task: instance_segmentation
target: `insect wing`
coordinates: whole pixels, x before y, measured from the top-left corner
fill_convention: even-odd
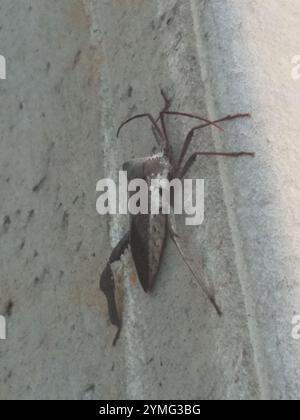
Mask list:
[[[139,279],[145,292],[149,292],[153,289],[160,266],[166,240],[167,232],[167,216],[162,214],[155,215],[147,214],[147,215],[139,214],[131,217],[130,242],[132,255],[134,260]]]

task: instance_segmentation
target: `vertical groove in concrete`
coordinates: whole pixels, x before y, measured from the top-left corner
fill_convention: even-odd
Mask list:
[[[291,77],[291,61],[298,48],[300,7],[297,1],[286,2],[254,1],[249,2],[231,1],[217,1],[200,4],[197,17],[206,51],[205,64],[207,71],[204,77],[209,89],[209,102],[212,110],[223,113],[232,106],[242,107],[241,111],[251,111],[253,123],[240,132],[238,141],[230,137],[234,134],[230,130],[225,142],[232,148],[251,147],[256,153],[256,160],[235,174],[226,169],[231,167],[225,162],[220,164],[221,173],[225,171],[225,183],[224,188],[232,233],[235,240],[239,271],[247,307],[250,311],[249,323],[258,373],[260,378],[262,398],[290,399],[299,397],[299,345],[291,336],[293,316],[299,312],[299,259],[300,255],[299,232],[299,218],[296,214],[300,202],[299,187],[299,169],[295,162],[300,155],[297,139],[300,131],[298,114],[299,104],[298,84]],[[236,201],[236,190],[242,191],[243,201]],[[217,141],[217,145],[225,146],[224,142]]]
[[[124,395],[129,399],[142,399],[146,398],[143,389],[143,367],[145,360],[143,341],[139,337],[139,332],[135,329],[138,312],[138,306],[136,302],[138,298],[132,288],[128,287],[132,273],[132,268],[129,253],[127,251],[122,259],[123,270],[120,266],[116,271],[117,275],[123,277],[124,297],[124,323],[122,333],[124,337],[124,345],[122,349],[124,352],[125,368]],[[121,168],[122,161],[119,152],[121,143],[121,139],[116,139],[116,135],[118,124],[115,115],[114,96],[111,77],[110,61],[105,59],[102,67],[101,88],[101,108],[102,112],[101,123],[104,139],[104,164],[106,176],[114,179],[117,183],[118,172]],[[109,224],[110,244],[110,250],[114,247],[128,228],[128,218],[117,215],[106,217]],[[89,5],[89,13],[94,23],[92,26],[101,30],[105,26],[104,22],[114,10],[106,4],[104,8],[91,2]],[[108,51],[111,46],[107,42],[104,35],[100,43],[95,40],[97,47],[102,50],[103,57],[109,57]]]

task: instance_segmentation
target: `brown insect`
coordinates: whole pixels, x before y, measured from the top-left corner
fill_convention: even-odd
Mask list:
[[[140,118],[147,118],[151,123],[154,136],[162,152],[155,156],[130,160],[123,165],[123,169],[127,172],[128,180],[139,178],[144,179],[149,185],[154,178],[165,178],[169,180],[183,178],[195,162],[198,156],[215,156],[234,157],[249,156],[254,157],[254,153],[248,152],[195,152],[185,159],[188,150],[196,131],[211,125],[221,130],[219,123],[239,118],[251,117],[249,114],[241,114],[231,115],[212,121],[189,113],[170,111],[171,102],[161,90],[165,104],[157,119],[148,113],[135,115],[122,123],[117,132],[117,138],[122,128],[131,121]],[[167,238],[169,234],[193,276],[219,315],[222,313],[214,298],[196,274],[187,260],[179,243],[173,220],[168,214],[147,214],[130,215],[130,229],[113,250],[106,266],[101,275],[100,288],[107,298],[110,322],[118,328],[113,344],[115,345],[122,329],[122,312],[117,297],[119,295],[118,286],[115,280],[111,265],[120,259],[125,250],[130,246],[139,280],[145,292],[150,292],[154,287],[161,262]],[[165,117],[170,115],[185,117],[201,121],[201,124],[196,126],[189,131],[185,139],[178,160],[175,160],[165,125]]]

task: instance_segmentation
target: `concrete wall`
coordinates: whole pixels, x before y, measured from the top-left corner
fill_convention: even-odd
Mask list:
[[[299,265],[300,259],[299,186],[299,83],[291,78],[291,58],[299,53],[300,5],[297,0],[229,0],[151,0],[62,0],[58,2],[21,0],[0,0],[1,52],[7,59],[7,79],[0,81],[1,100],[0,207],[0,314],[7,318],[7,341],[0,341],[0,399],[60,399],[173,398],[212,399],[299,398],[300,372],[300,344],[291,337],[293,315],[299,313]],[[127,254],[120,269],[125,279],[124,329],[117,347],[112,350],[111,343],[115,331],[108,323],[106,303],[98,288],[99,275],[113,246],[127,227],[127,217],[101,217],[96,212],[96,182],[104,176],[115,178],[124,160],[150,154],[154,145],[149,124],[141,121],[127,127],[120,139],[116,140],[116,129],[121,121],[137,112],[158,112],[161,107],[160,86],[174,97],[173,109],[194,112],[213,118],[237,112],[251,112],[253,119],[224,123],[224,134],[208,128],[195,137],[192,150],[248,150],[256,152],[256,158],[235,160],[200,159],[191,172],[192,177],[204,178],[206,183],[205,222],[197,228],[186,227],[183,218],[178,217],[178,227],[183,246],[197,271],[215,293],[225,315],[219,319],[195,284],[172,244],[168,244],[156,288],[152,296],[146,296],[132,276],[130,258]],[[168,118],[168,128],[177,152],[190,125],[186,120]]]

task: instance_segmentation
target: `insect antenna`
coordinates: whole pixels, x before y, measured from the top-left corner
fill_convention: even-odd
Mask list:
[[[172,102],[172,100],[167,97],[163,89],[161,89],[160,92],[165,102],[165,106],[163,110],[162,109],[161,113],[166,113],[164,112],[168,111],[171,106]]]
[[[136,119],[143,118],[147,118],[151,121],[152,125],[159,134],[164,143],[165,141],[165,137],[163,132],[156,121],[155,120],[152,115],[148,113],[143,113],[145,114],[139,114],[132,117],[123,122],[118,129],[117,133],[117,137],[119,137],[120,132],[122,128],[130,122]]]
[[[223,131],[223,128],[218,125],[217,122],[218,121],[210,121],[210,120],[203,117],[198,116],[198,115],[186,113],[185,112],[169,111],[163,111],[162,113],[166,115],[170,115],[181,116],[199,120],[204,122],[209,125],[213,125],[214,126],[220,130]]]

